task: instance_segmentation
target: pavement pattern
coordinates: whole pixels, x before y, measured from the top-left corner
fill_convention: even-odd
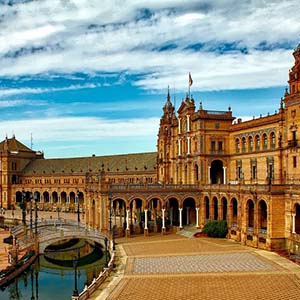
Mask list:
[[[300,300],[300,266],[280,256],[276,253],[242,246],[238,243],[222,239],[198,238],[188,238],[173,234],[162,236],[158,234],[154,234],[149,237],[136,236],[136,237],[117,239],[117,268],[110,278],[90,299],[101,300],[134,300],[138,299],[145,300],[163,300],[167,299],[178,300],[211,299],[226,300],[251,300],[255,299],[282,300]]]

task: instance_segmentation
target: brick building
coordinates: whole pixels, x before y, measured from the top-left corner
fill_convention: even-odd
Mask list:
[[[0,143],[1,159],[1,206],[6,208],[17,207],[19,203],[33,199],[39,209],[56,211],[56,213],[80,210],[85,213],[86,223],[101,230],[106,231],[112,228],[116,232],[130,234],[134,232],[143,232],[177,230],[186,225],[202,228],[208,220],[227,220],[229,231],[229,237],[251,246],[268,249],[279,248],[287,248],[297,253],[300,239],[300,184],[299,151],[300,147],[298,126],[300,126],[300,43],[293,52],[295,62],[289,73],[289,87],[278,104],[278,109],[274,114],[260,117],[244,122],[240,119],[235,119],[230,108],[226,111],[210,111],[204,109],[202,103],[196,108],[195,101],[187,96],[176,113],[168,92],[159,126],[157,152],[147,153],[60,159],[44,159],[43,153],[33,151],[18,141],[15,136]]]

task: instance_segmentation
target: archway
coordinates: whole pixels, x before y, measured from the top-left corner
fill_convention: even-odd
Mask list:
[[[133,233],[142,233],[143,231],[145,218],[143,208],[143,203],[141,199],[137,198],[136,198],[132,200],[131,201],[129,205],[130,214],[129,216],[130,232]],[[152,213],[148,211],[148,221],[149,219],[149,215]]]
[[[115,199],[114,199],[112,203],[112,210],[113,210],[112,214],[113,222],[113,226],[114,234],[118,236],[123,236],[124,231],[126,228],[126,204],[124,200],[119,198]]]
[[[230,209],[232,209],[231,214],[232,212],[232,226],[236,226],[237,224],[238,208],[238,203],[236,198],[232,198],[231,204],[232,208]]]
[[[214,215],[214,220],[218,220],[218,199],[215,197],[213,197],[213,206],[214,212],[213,217]]]
[[[222,220],[226,221],[227,219],[227,200],[224,196],[221,201],[222,201]]]
[[[206,196],[204,200],[205,204],[205,215],[206,223],[210,218],[210,201],[208,197]]]
[[[211,184],[223,184],[224,180],[223,175],[223,162],[220,160],[215,160],[211,163],[210,176]]]
[[[248,230],[250,227],[253,231],[254,223],[254,202],[252,200],[248,200],[247,205],[247,222]]]
[[[195,200],[192,198],[186,198],[183,203],[183,225],[188,225],[197,223],[196,222],[196,215],[195,204]]]
[[[267,230],[267,205],[265,201],[263,200],[262,199],[259,203],[259,229],[266,230]]]
[[[296,212],[295,219],[295,232],[298,234],[300,234],[300,206],[297,202],[295,205],[295,214]]]
[[[179,226],[179,209],[178,200],[175,198],[171,198],[167,201],[166,205],[166,209],[168,213],[166,220],[166,226]]]
[[[22,192],[18,191],[16,193],[16,203],[21,203],[22,201]]]

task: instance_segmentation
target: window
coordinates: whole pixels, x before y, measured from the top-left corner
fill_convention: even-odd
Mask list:
[[[221,151],[223,150],[223,143],[224,142],[220,141],[218,143],[218,150]]]
[[[274,149],[275,149],[275,145],[276,141],[275,138],[275,134],[273,131],[271,134],[271,148]]]
[[[297,157],[295,156],[293,156],[293,167],[296,168],[297,168]]]
[[[211,151],[215,151],[216,149],[216,145],[215,141],[211,141]]]
[[[260,150],[260,137],[258,134],[255,138],[255,150],[258,151]]]
[[[258,166],[254,165],[252,167],[252,177],[255,181],[257,178],[257,167]]]
[[[263,136],[263,149],[266,150],[268,146],[268,141],[267,136],[265,133]]]
[[[239,153],[240,151],[240,143],[239,139],[236,139],[236,143],[235,141],[236,147],[236,152]]]
[[[246,139],[244,136],[242,139],[242,152],[246,152]]]
[[[252,152],[253,150],[253,139],[251,135],[249,138],[249,152]]]

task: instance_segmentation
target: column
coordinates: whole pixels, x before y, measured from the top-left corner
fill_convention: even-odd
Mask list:
[[[223,184],[226,184],[226,167],[223,167]]]
[[[185,213],[187,213],[186,218],[186,222],[188,226],[189,224],[189,207],[186,207],[187,212]]]
[[[181,155],[181,141],[179,138],[178,143],[178,155]]]
[[[145,220],[144,229],[144,236],[148,236],[149,234],[148,227],[148,223],[147,225],[148,221],[148,217],[147,212],[148,214],[148,209],[144,209]]]
[[[130,230],[129,227],[129,215],[130,211],[128,208],[126,211],[126,230]]]
[[[179,219],[180,223],[179,228],[182,229],[183,228],[182,223],[182,212],[183,208],[179,208]]]
[[[199,209],[200,208],[196,207],[196,228],[199,228]]]
[[[181,120],[182,119],[178,118],[178,134],[182,133],[181,132]]]
[[[187,132],[191,131],[190,130],[190,115],[187,115]]]
[[[295,234],[296,233],[295,228],[295,218],[296,214],[293,213],[292,216],[292,234]]]
[[[165,220],[165,209],[162,209],[162,233],[165,234],[166,233]]]
[[[190,143],[191,145],[190,137],[187,137],[187,144],[188,148],[187,146],[188,150],[187,148],[187,154],[190,154]]]
[[[211,184],[211,175],[210,177],[211,172],[211,168],[209,165],[208,170],[208,184]]]

